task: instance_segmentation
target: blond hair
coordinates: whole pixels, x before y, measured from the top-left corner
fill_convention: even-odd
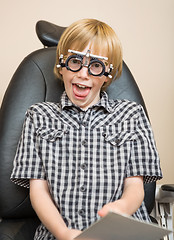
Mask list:
[[[63,79],[56,65],[59,64],[59,60],[60,54],[67,55],[69,49],[73,49],[78,51],[82,51],[90,42],[92,49],[92,53],[98,55],[104,54],[103,56],[108,57],[108,63],[110,64],[112,63],[114,68],[111,73],[112,79],[110,79],[103,85],[102,89],[105,90],[107,86],[111,83],[114,76],[114,80],[115,79],[120,77],[122,70],[122,51],[121,44],[115,32],[110,26],[105,23],[95,19],[82,19],[75,22],[65,29],[60,39],[57,47],[56,58],[56,63],[54,69],[54,71],[57,77]]]

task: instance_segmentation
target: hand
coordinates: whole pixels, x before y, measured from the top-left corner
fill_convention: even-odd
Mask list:
[[[127,212],[125,211],[124,206],[124,202],[121,200],[116,200],[118,201],[107,203],[109,204],[105,204],[98,212],[98,215],[101,217],[103,217],[107,215],[110,211],[115,212],[119,214],[123,214]]]
[[[68,229],[68,227],[64,233],[63,232],[63,237],[58,240],[72,240],[76,237],[81,233],[81,231],[76,229]]]
[[[103,208],[98,211],[99,216],[104,217],[109,211],[113,211],[120,214],[125,214],[130,216],[131,215],[135,213],[140,206],[143,201],[144,197],[144,192],[143,177],[141,176],[136,176],[132,177],[129,177],[125,179],[124,184],[124,188],[123,193],[120,199],[115,201],[116,202],[111,202],[103,206]]]

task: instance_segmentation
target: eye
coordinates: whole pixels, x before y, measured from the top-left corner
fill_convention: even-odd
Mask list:
[[[96,69],[102,69],[103,67],[103,65],[102,64],[98,62],[95,62],[91,64],[90,67],[90,68],[98,70]]]
[[[81,60],[77,58],[71,58],[69,62],[71,64],[76,64],[74,65],[78,64],[81,64]]]
[[[100,63],[95,63],[91,65],[95,68],[97,68],[101,67],[101,64]]]

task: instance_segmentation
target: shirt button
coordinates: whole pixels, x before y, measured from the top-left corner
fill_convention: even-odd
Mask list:
[[[102,134],[103,137],[106,137],[107,135],[104,131]]]
[[[87,126],[87,122],[83,121],[85,122],[82,122],[82,124],[85,128]]]
[[[81,192],[85,192],[86,190],[85,186],[81,186],[80,189]]]
[[[82,209],[81,208],[78,212],[79,215],[83,216],[85,213],[86,212]]]
[[[81,165],[81,169],[85,170],[87,168],[87,164],[83,163]]]
[[[115,142],[117,144],[118,144],[122,141],[120,139],[116,139]]]
[[[85,146],[87,142],[87,140],[83,140],[82,143],[83,146]]]

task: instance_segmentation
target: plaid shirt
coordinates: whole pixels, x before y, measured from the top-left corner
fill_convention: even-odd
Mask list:
[[[149,123],[141,105],[125,100],[109,100],[106,93],[102,91],[100,101],[96,104],[85,111],[74,105],[68,98],[65,92],[62,96],[60,104],[50,103],[41,103],[33,105],[27,112],[23,130],[14,162],[14,166],[11,178],[15,183],[25,187],[29,187],[29,179],[44,179],[48,181],[52,197],[65,222],[69,228],[74,228],[82,230],[86,228],[98,219],[97,211],[106,203],[119,199],[122,195],[125,178],[133,176],[143,176],[145,183],[158,180],[162,177],[158,155],[156,149],[152,131]],[[35,235],[35,239],[55,239],[42,224],[38,228]],[[150,221],[143,201],[143,203],[133,216],[141,220]]]

